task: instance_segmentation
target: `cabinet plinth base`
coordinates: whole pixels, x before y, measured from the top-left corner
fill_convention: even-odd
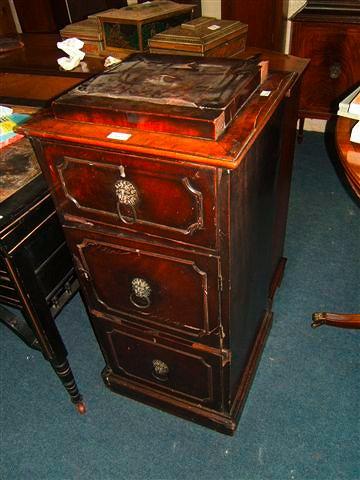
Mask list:
[[[134,399],[167,412],[213,429],[220,432],[229,435],[235,434],[236,427],[259,362],[267,336],[271,327],[273,314],[270,312],[265,312],[262,322],[255,341],[246,367],[229,412],[213,410],[198,404],[187,402],[174,396],[168,395],[155,389],[135,381],[127,379],[113,372],[107,365],[102,372],[102,376],[105,384],[112,391]]]

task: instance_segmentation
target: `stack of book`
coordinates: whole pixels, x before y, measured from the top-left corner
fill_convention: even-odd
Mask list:
[[[1,149],[23,138],[23,135],[18,134],[13,130],[19,125],[27,121],[30,116],[25,114],[12,113],[12,110],[5,107],[0,107],[0,149]]]
[[[350,139],[351,142],[360,143],[360,87],[359,87],[339,103],[338,115],[356,120],[357,122],[352,129]]]

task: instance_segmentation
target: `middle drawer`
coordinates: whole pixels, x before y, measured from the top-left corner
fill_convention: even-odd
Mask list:
[[[75,259],[75,264],[85,292],[90,309],[117,317],[138,320],[149,327],[199,338],[219,332],[218,257],[198,254],[163,247],[113,235],[98,234],[92,231],[80,230],[65,226],[65,234]],[[214,335],[213,342],[217,345],[219,337]]]

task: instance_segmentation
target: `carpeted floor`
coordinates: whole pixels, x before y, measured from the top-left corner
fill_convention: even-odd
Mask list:
[[[314,331],[310,327],[312,311],[360,312],[360,226],[359,209],[342,184],[326,152],[323,134],[306,133],[304,143],[297,147],[286,244],[287,270],[274,304],[274,323],[236,434],[228,437],[112,393],[105,388],[99,375],[104,363],[79,296],[75,297],[58,318],[58,324],[69,352],[69,359],[88,408],[86,416],[78,416],[52,370],[39,353],[29,349],[0,324],[1,383],[0,454],[0,480],[106,480],[110,479],[149,480],[201,479],[212,480],[356,480],[360,479],[359,454],[360,383],[359,354],[360,331],[323,327]]]

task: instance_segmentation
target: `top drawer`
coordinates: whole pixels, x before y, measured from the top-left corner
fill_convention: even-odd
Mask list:
[[[49,144],[44,144],[44,153],[47,164],[47,175],[53,188],[56,203],[61,215],[66,219],[70,216],[82,217],[90,221],[113,227],[148,233],[214,249],[216,245],[216,169],[211,167],[195,167],[105,151],[71,146],[63,144]]]

